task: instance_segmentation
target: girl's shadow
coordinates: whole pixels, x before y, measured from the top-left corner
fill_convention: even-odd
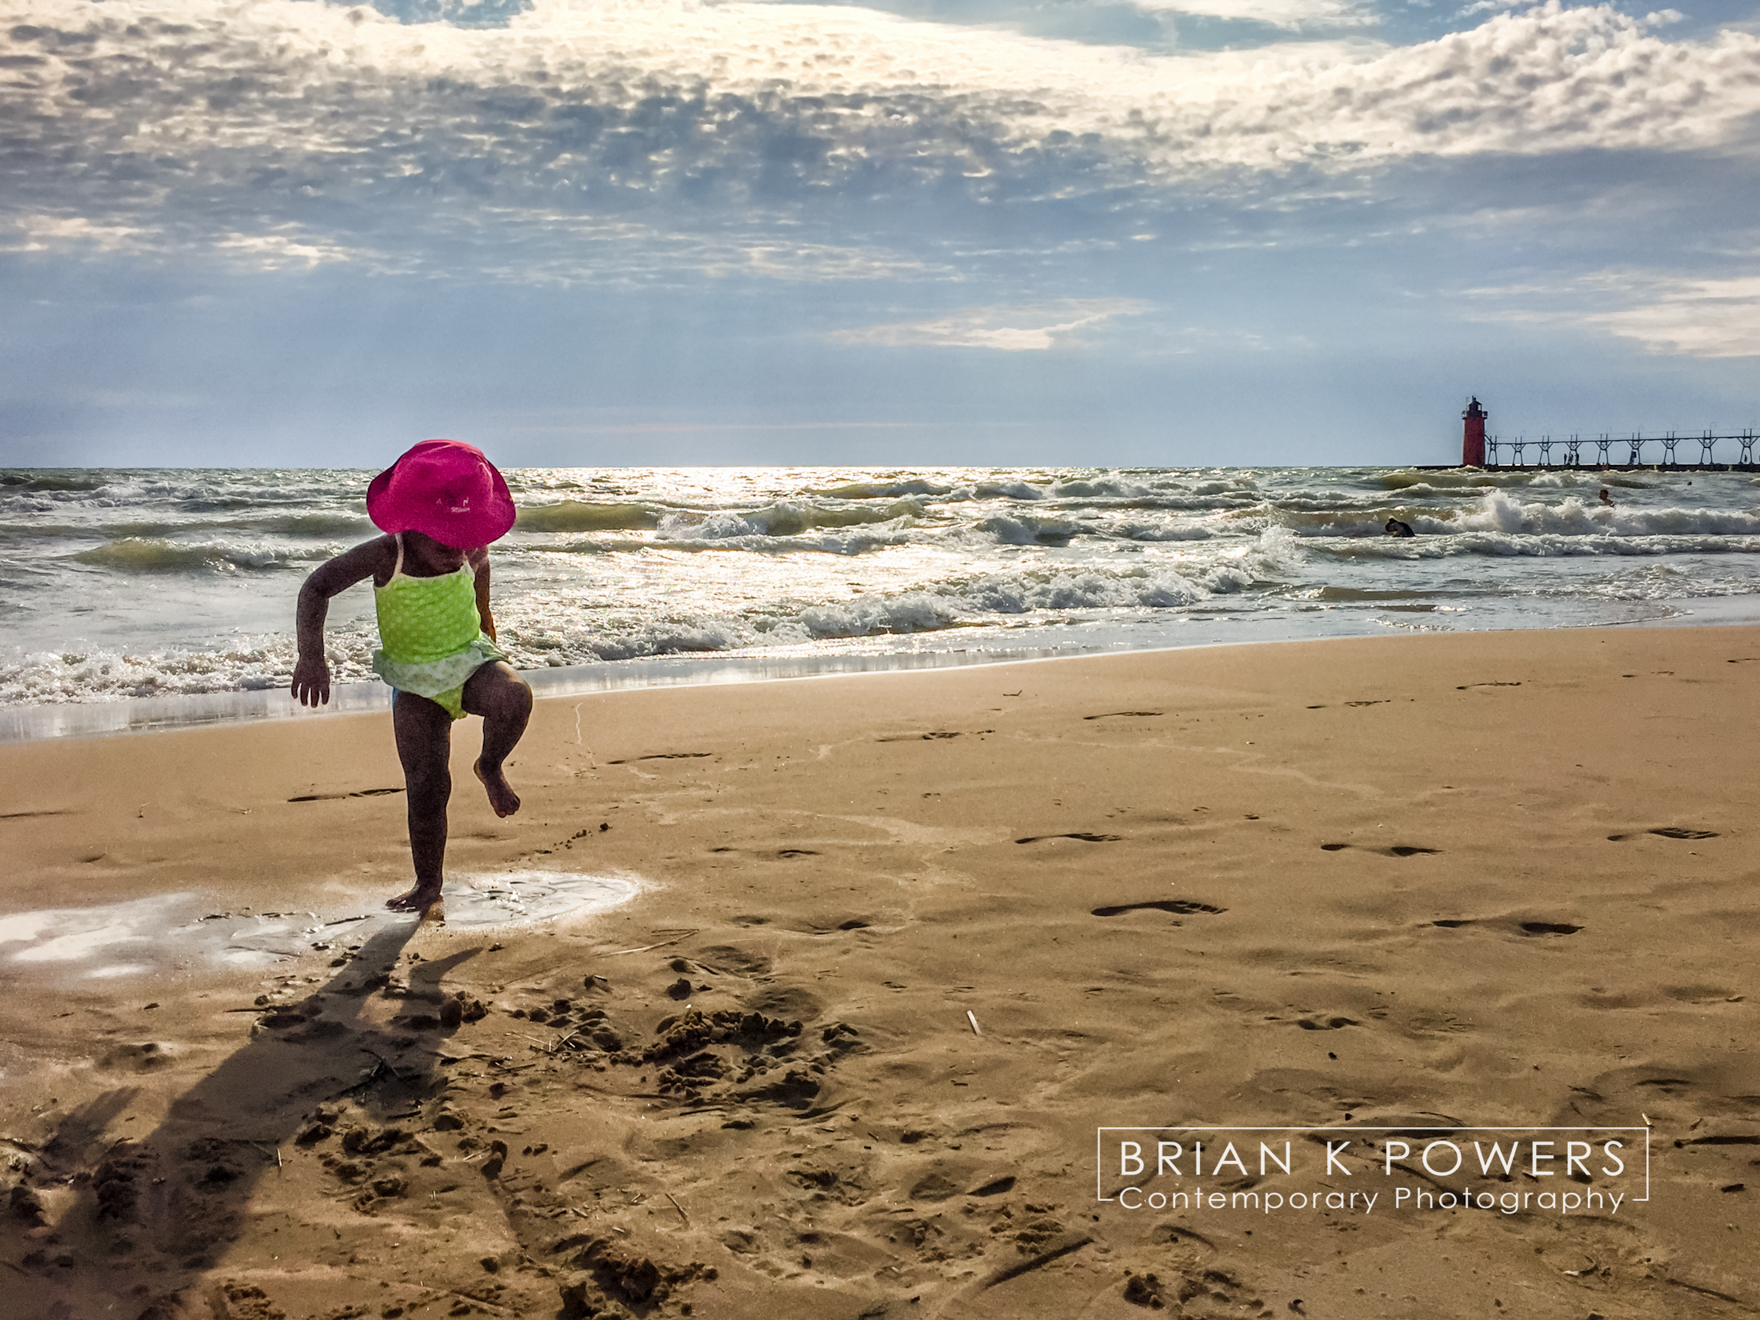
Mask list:
[[[67,1117],[41,1151],[32,1182],[44,1187],[72,1182],[80,1200],[44,1235],[41,1210],[29,1190],[14,1194],[6,1234],[25,1233],[22,1265],[38,1303],[31,1314],[74,1317],[102,1313],[128,1317],[179,1314],[176,1298],[237,1239],[256,1182],[283,1162],[283,1146],[327,1136],[343,1105],[353,1102],[375,1119],[409,1110],[445,1084],[437,1074],[440,1042],[457,1030],[457,1009],[442,1004],[441,978],[480,951],[478,947],[414,966],[407,988],[396,981],[397,962],[418,925],[400,922],[373,935],[350,963],[299,1003],[267,1008],[250,1041],[172,1103],[160,1127],[140,1140],[107,1141],[101,1134],[136,1094],[136,1087],[107,1092]],[[368,1020],[364,1006],[375,994],[400,1000],[400,1011],[387,1025]]]

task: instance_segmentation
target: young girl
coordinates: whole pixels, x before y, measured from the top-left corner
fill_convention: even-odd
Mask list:
[[[423,912],[441,896],[451,778],[449,768],[451,723],[470,713],[484,718],[482,751],[473,768],[498,816],[513,815],[521,802],[503,775],[503,762],[522,736],[531,710],[532,694],[498,648],[489,604],[490,570],[486,546],[511,529],[515,508],[503,478],[476,447],[449,439],[418,443],[371,482],[367,496],[368,515],[387,534],[358,546],[316,568],[301,588],[297,612],[298,655],[291,691],[302,704],[317,707],[329,700],[330,682],[323,635],[329,597],[371,576],[382,646],[374,655],[374,669],[393,689],[393,721],[398,752],[406,778],[408,825],[416,882],[410,891],[387,901],[393,911]]]

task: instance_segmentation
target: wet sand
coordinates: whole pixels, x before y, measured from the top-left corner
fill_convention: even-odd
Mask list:
[[[470,775],[475,727],[455,747],[449,921],[357,920],[409,884],[402,797],[387,715],[321,715],[283,723],[0,747],[1,1138],[8,1164],[0,1261],[18,1315],[159,1317],[640,1316],[786,1317],[1471,1316],[1736,1316],[1760,1307],[1751,1247],[1760,1225],[1760,1065],[1754,1054],[1760,923],[1752,798],[1759,778],[1760,628],[1464,634],[1165,652],[958,670],[630,692],[542,702],[509,770],[525,809],[498,821]],[[1596,1159],[1482,1175],[1466,1132],[1467,1168],[1446,1174],[1422,1155],[1448,1129],[1594,1129]],[[1209,1144],[1197,1167],[1137,1178],[1113,1128],[1234,1128],[1241,1165],[1215,1167],[1228,1134],[1147,1134]],[[1294,1172],[1261,1174],[1253,1128],[1293,1130]],[[1625,1158],[1612,1176],[1602,1143],[1617,1129]],[[1459,1198],[1516,1195],[1512,1213]]]

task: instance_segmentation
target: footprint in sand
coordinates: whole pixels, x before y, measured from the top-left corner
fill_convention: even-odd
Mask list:
[[[294,803],[380,796],[401,793],[405,791],[404,787],[398,786],[332,793],[303,795],[286,799],[290,803]]]
[[[1518,923],[1516,927],[1523,935],[1532,937],[1543,936],[1564,936],[1580,932],[1584,927],[1578,924],[1563,922],[1526,921]],[[1449,929],[1457,929],[1475,924],[1475,919],[1437,919],[1426,924],[1435,927]]]
[[[1110,917],[1133,911],[1144,910],[1155,910],[1182,915],[1201,913],[1217,914],[1227,911],[1224,908],[1192,900],[1153,900],[1134,903],[1096,908],[1091,911],[1093,916]]]
[[[881,736],[876,741],[883,743],[913,741],[923,741],[953,739],[963,735],[958,731],[930,731],[928,732]],[[994,729],[973,731],[976,736],[994,733]]]

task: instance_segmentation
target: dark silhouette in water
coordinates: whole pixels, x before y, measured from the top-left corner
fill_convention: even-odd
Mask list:
[[[1390,518],[1384,528],[1385,535],[1401,538],[1415,537],[1415,532],[1409,524],[1398,519]]]

